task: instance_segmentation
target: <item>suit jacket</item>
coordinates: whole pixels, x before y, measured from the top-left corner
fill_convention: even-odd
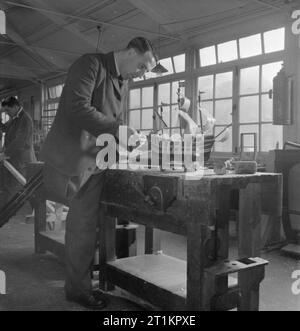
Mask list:
[[[108,54],[87,54],[81,57],[73,64],[69,70],[67,78],[61,97],[57,113],[53,124],[48,134],[41,152],[41,158],[49,165],[54,168],[59,172],[70,177],[76,176],[80,176],[87,171],[93,172],[96,167],[96,155],[91,159],[90,155],[81,149],[83,132],[88,131],[92,136],[97,137],[101,134],[108,133],[114,135],[117,133],[119,126],[122,122],[122,117],[127,104],[128,84],[118,76],[113,52]]]
[[[23,110],[17,118],[11,120],[4,124],[0,123],[0,130],[5,132],[4,152],[9,158],[9,162],[20,171],[23,172],[23,171],[28,163],[36,161],[33,145],[33,125],[31,117]]]

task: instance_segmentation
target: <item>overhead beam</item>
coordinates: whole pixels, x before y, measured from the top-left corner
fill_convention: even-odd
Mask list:
[[[162,26],[165,31],[171,34],[176,36],[177,40],[178,43],[178,41],[183,45],[181,46],[185,47],[189,45],[185,42],[187,41],[182,38],[180,38],[178,30],[176,31],[174,27],[173,26],[165,25],[167,23],[171,21],[171,19],[167,12],[158,4],[154,5],[150,1],[142,0],[126,0],[133,6],[138,9],[145,15],[160,25],[158,26]]]
[[[282,6],[278,6],[271,3],[266,2],[262,0],[251,0],[254,2],[269,8],[276,10],[282,10],[283,8]]]
[[[6,1],[7,4],[13,5],[17,7],[20,7],[47,13],[53,15],[71,19],[93,23],[105,26],[111,26],[120,29],[132,31],[139,32],[146,34],[159,36],[162,37],[169,39],[180,41],[181,39],[177,37],[173,36],[169,34],[165,34],[147,30],[142,29],[129,26],[121,25],[116,23],[106,22],[94,19],[82,17],[75,15],[70,15],[47,9],[44,9],[40,7],[40,3],[38,3],[39,7],[36,7],[17,3],[9,1]]]
[[[157,3],[154,5],[148,1],[142,0],[127,0],[129,3],[141,11],[142,13],[150,18],[159,24],[162,25],[166,23],[171,21],[170,17]],[[165,30],[171,33],[173,33],[176,31],[172,28],[167,26],[163,28],[165,29]]]
[[[18,33],[16,31],[10,21],[8,21],[7,28],[7,34],[11,40],[24,49],[25,52],[36,62],[41,66],[50,70],[56,70],[64,67],[64,65],[56,56],[55,58],[55,62],[53,55],[49,52],[42,50],[37,50],[30,47],[25,39]]]
[[[52,3],[44,4],[43,2],[35,0],[27,0],[26,2],[31,5],[36,6],[38,6],[43,11],[39,11],[52,22],[56,25],[71,33],[72,34],[82,42],[88,46],[91,50],[95,50],[97,41],[84,34],[80,31],[80,29],[76,23],[69,24],[65,24],[68,23],[65,19],[60,17],[56,15],[51,14],[50,11],[58,11]]]
[[[0,68],[0,79],[3,78],[10,78],[14,79],[21,80],[36,81],[33,78],[27,75],[21,74],[14,71],[8,70],[4,70]]]

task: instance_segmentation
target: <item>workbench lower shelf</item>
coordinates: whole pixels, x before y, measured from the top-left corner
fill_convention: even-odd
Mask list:
[[[64,261],[65,257],[65,231],[61,230],[63,231],[42,231],[37,234],[38,238],[39,245],[39,249],[42,253],[47,251],[54,254],[62,261]]]
[[[186,305],[187,268],[187,263],[185,261],[161,254],[151,254],[115,260],[111,262],[107,262],[106,267],[106,278],[110,282],[136,296],[142,298],[157,307],[166,310],[181,311]],[[233,289],[237,287],[237,278],[228,276],[229,288]]]

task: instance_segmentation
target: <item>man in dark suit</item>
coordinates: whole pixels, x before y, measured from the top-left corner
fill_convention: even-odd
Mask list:
[[[146,72],[152,70],[156,63],[156,56],[150,42],[144,38],[139,37],[132,40],[124,50],[103,54],[87,54],[78,59],[70,68],[61,97],[56,117],[40,154],[45,162],[44,173],[44,181],[49,197],[66,204],[70,207],[66,222],[66,281],[65,286],[66,298],[71,301],[77,302],[89,308],[100,309],[106,305],[101,293],[92,291],[90,274],[90,270],[93,260],[96,242],[96,231],[99,214],[99,201],[104,182],[104,172],[96,171],[96,155],[90,155],[84,147],[90,136],[97,137],[102,134],[110,134],[118,138],[118,130],[124,117],[127,104],[128,87],[127,80],[142,76]],[[127,127],[128,137],[136,131]]]
[[[0,110],[7,113],[10,117],[9,121],[4,124],[0,121],[0,131],[5,132],[5,137],[3,149],[4,154],[8,159],[8,160],[21,174],[26,175],[26,167],[28,163],[36,161],[33,145],[33,125],[31,117],[26,113],[18,99],[14,97],[10,97],[1,102],[2,109]],[[12,176],[10,173],[3,169],[3,177],[6,194],[6,202],[21,188],[17,181]]]

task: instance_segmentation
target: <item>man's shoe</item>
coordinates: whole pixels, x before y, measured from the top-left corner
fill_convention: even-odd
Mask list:
[[[66,294],[66,299],[69,301],[77,303],[81,305],[86,308],[96,310],[101,310],[107,306],[108,302],[108,301],[100,291],[94,291],[90,294],[74,295],[70,294]]]

